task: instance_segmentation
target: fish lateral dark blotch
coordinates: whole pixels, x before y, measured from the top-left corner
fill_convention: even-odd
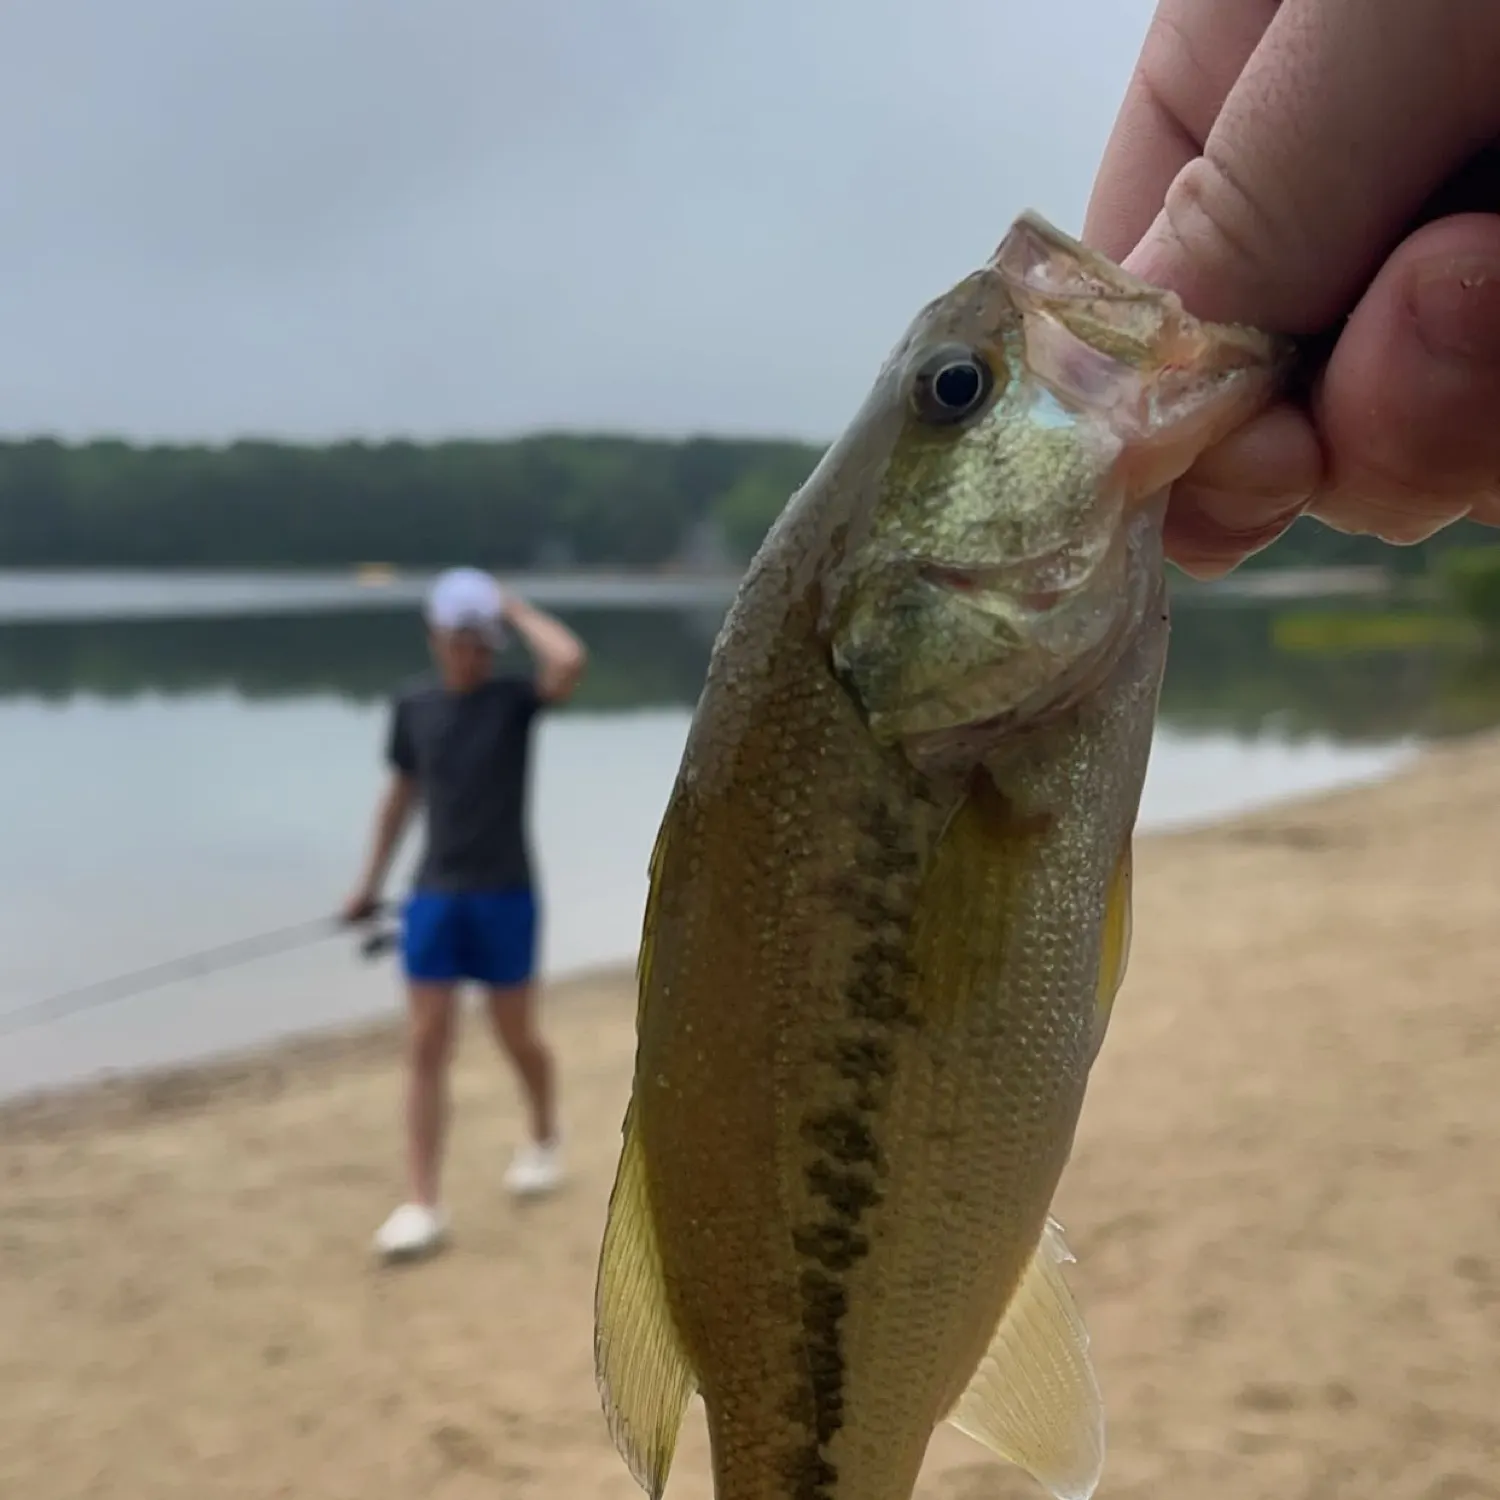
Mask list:
[[[810,1192],[825,1201],[837,1215],[855,1221],[868,1209],[878,1206],[884,1197],[878,1182],[872,1175],[835,1165],[825,1160],[818,1160],[808,1167],[805,1177]]]
[[[834,1106],[816,1112],[805,1119],[802,1128],[803,1137],[834,1162],[844,1165],[869,1165],[880,1169],[881,1157],[875,1136],[866,1120],[853,1108]]]
[[[830,1060],[839,1077],[862,1091],[870,1090],[891,1076],[896,1065],[892,1047],[878,1035],[841,1036],[832,1047]]]
[[[920,1025],[920,1019],[898,991],[898,981],[903,971],[893,970],[877,958],[850,983],[848,996],[852,1012],[859,1020],[887,1027],[902,1026],[916,1030]]]
[[[804,1226],[794,1231],[793,1242],[798,1253],[816,1261],[827,1270],[834,1272],[847,1272],[870,1252],[869,1238],[843,1219],[836,1219],[830,1222]]]
[[[812,1391],[817,1442],[824,1449],[843,1425],[843,1394],[846,1371],[840,1328],[848,1309],[848,1294],[843,1282],[834,1275],[820,1268],[808,1268],[802,1273],[799,1284],[803,1307],[804,1348]]]

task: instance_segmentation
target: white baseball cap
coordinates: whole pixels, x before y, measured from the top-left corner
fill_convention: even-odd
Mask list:
[[[505,639],[504,617],[505,595],[497,580],[479,569],[462,567],[447,570],[439,575],[430,588],[425,605],[425,617],[430,627],[444,631],[471,630],[493,648],[502,646]]]

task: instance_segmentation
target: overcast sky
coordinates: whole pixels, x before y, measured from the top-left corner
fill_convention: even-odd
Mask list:
[[[918,306],[985,258],[1017,210],[1031,205],[1076,232],[1095,164],[1152,9],[1145,0],[285,0],[7,0],[0,8],[0,432],[169,438],[506,435],[539,427],[833,436]]]

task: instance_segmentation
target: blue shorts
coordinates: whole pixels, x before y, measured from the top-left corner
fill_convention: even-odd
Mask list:
[[[526,889],[472,892],[414,891],[403,906],[402,955],[407,978],[416,982],[451,983],[467,979],[492,987],[521,985],[532,977],[535,955],[537,912],[533,891]]]

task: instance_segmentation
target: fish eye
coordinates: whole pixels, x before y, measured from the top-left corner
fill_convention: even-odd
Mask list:
[[[912,402],[918,416],[929,424],[942,425],[957,423],[972,415],[987,399],[993,387],[994,375],[989,365],[974,350],[960,346],[945,346],[929,356],[917,370],[912,391]]]

